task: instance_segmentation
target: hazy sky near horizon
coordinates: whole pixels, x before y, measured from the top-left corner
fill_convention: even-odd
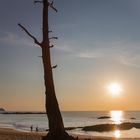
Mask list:
[[[54,71],[53,69],[54,75],[55,87],[61,110],[140,110],[140,85],[139,87],[140,79],[140,0],[59,0],[54,0],[55,4],[59,12],[55,13],[50,8],[49,20],[50,30],[53,30],[52,36],[58,36],[58,40],[53,42],[56,46],[51,49],[52,59],[52,65],[58,64],[58,66]],[[34,45],[33,41],[17,26],[17,23],[21,23],[34,35],[41,41],[42,17],[42,8],[41,4],[33,4],[33,0],[3,0],[0,5],[0,107],[4,107],[8,110],[34,110],[32,111],[44,110],[44,90],[42,62],[40,57],[41,55],[41,49]],[[113,96],[109,94],[106,88],[108,84],[114,82],[119,83],[123,89],[119,96]]]

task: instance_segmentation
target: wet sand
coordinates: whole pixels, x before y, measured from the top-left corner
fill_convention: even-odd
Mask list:
[[[32,132],[24,132],[18,131],[11,129],[0,128],[0,140],[41,140],[42,138],[42,136],[46,135],[42,133]]]

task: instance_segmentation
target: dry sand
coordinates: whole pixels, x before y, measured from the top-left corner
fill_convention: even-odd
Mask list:
[[[33,132],[23,132],[11,129],[0,128],[0,140],[41,140],[43,135],[44,137],[46,134],[47,133]],[[119,138],[114,139],[116,138],[102,137],[94,137],[86,136],[82,135],[84,136],[79,136],[77,137],[81,140],[90,140],[88,139],[93,140],[115,140]],[[140,140],[140,138],[134,139],[124,139],[120,138],[119,140]],[[76,137],[78,136],[74,135],[72,136]]]

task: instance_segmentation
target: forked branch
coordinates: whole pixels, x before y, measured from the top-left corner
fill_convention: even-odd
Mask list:
[[[54,1],[50,2],[52,3],[48,2],[48,3],[51,9],[52,8],[55,12],[59,12],[58,11],[54,6]]]
[[[24,26],[19,23],[18,25],[21,29],[22,27],[22,30],[26,32],[28,36],[29,36],[33,39],[35,44],[39,45],[41,48],[41,43],[28,31]]]
[[[48,2],[48,4],[50,7],[51,8],[56,12],[58,12],[58,11],[54,6],[54,1],[50,2]],[[41,0],[34,0],[35,5],[37,3],[43,3],[43,1]]]

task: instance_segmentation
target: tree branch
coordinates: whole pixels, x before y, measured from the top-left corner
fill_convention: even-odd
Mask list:
[[[55,69],[57,66],[57,65],[55,65],[51,67],[53,68],[51,69]]]
[[[58,11],[54,6],[53,3],[54,5],[54,1],[50,2],[52,3],[48,2],[48,3],[51,9],[52,8],[55,12],[59,12]]]
[[[41,43],[39,43],[37,39],[30,33],[29,32],[26,28],[19,23],[18,25],[21,29],[22,27],[22,30],[26,32],[28,36],[29,36],[33,39],[35,44],[39,45],[41,48]]]
[[[50,45],[50,48],[53,48],[54,46],[55,45]]]
[[[34,0],[34,4],[39,3],[43,3],[43,1],[35,0]]]
[[[58,37],[51,37],[48,39],[58,39]]]

